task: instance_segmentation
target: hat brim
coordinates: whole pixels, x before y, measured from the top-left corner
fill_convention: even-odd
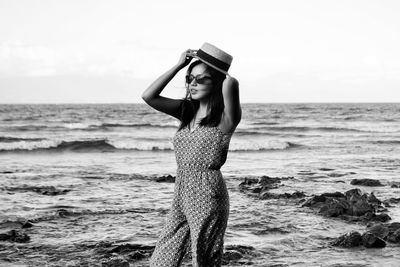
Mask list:
[[[221,69],[201,58],[196,55],[194,55],[193,58],[195,58],[201,61],[207,65],[227,75],[229,75],[227,71]]]

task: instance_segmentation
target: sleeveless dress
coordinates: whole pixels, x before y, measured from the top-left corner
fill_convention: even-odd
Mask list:
[[[193,267],[204,267],[221,266],[225,232],[229,215],[229,196],[224,179],[220,171],[221,166],[225,163],[232,134],[223,133],[218,127],[197,126],[192,132],[186,127],[176,133],[173,139],[175,154],[178,167],[174,191],[174,196],[171,209],[168,213],[165,224],[161,232],[150,261],[150,267],[171,267],[180,266],[187,249],[191,249]]]

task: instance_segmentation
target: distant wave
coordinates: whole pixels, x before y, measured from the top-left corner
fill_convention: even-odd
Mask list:
[[[9,130],[25,132],[26,131],[30,131],[53,130],[63,130],[67,129],[70,130],[93,131],[101,129],[106,129],[119,127],[136,128],[144,127],[151,128],[164,128],[162,129],[168,128],[175,129],[178,127],[174,125],[161,124],[139,123],[126,124],[122,123],[103,123],[98,125],[94,124],[78,123],[62,123],[64,124],[50,125],[16,125],[2,126]]]
[[[66,127],[61,126],[57,125],[53,126],[49,125],[12,125],[8,126],[2,126],[5,127],[7,129],[15,131],[22,131],[20,132],[29,131],[38,131],[48,129],[56,130],[57,129],[65,129]]]
[[[343,120],[357,120],[363,118],[363,116],[359,115],[357,116],[348,116],[343,118]]]
[[[314,131],[333,132],[367,132],[362,130],[350,128],[332,127],[317,127],[297,126],[282,126],[278,127],[264,127],[254,128],[253,130],[259,130],[265,129],[263,130],[283,131]]]
[[[258,131],[242,130],[236,130],[234,134],[234,135],[239,136],[253,135],[268,136],[274,136],[279,135],[279,133],[263,132]]]
[[[277,122],[254,122],[250,124],[254,125],[276,125],[280,123]]]
[[[101,128],[106,127],[143,127],[160,128],[177,128],[177,126],[171,125],[163,125],[146,123],[138,124],[130,124],[112,123],[104,123],[99,126],[97,126],[97,127]],[[92,127],[96,127],[96,126],[92,126]]]
[[[400,140],[377,140],[379,141],[374,141],[371,143],[378,144],[383,144],[392,145],[390,144],[395,145],[400,145]]]
[[[155,145],[139,146],[135,147],[134,145],[124,145],[116,146],[112,144],[106,139],[102,139],[98,140],[87,140],[65,141],[58,142],[54,141],[30,142],[25,142],[21,144],[18,143],[8,147],[0,146],[0,152],[26,152],[31,151],[42,152],[46,151],[53,152],[57,151],[61,152],[65,151],[88,152],[98,151],[105,152],[109,152],[121,150],[146,151],[167,151],[173,149],[170,147],[163,147]]]
[[[0,142],[6,142],[4,143],[11,142],[28,141],[37,141],[46,140],[43,138],[26,138],[14,137],[0,136]]]
[[[259,147],[244,147],[246,148],[238,147],[232,147],[228,150],[238,152],[254,152],[271,151],[286,150],[298,148],[302,147],[306,147],[303,145],[290,142],[280,142],[278,143],[266,144],[266,145]]]
[[[303,110],[308,111],[309,110],[313,110],[316,108],[305,106],[299,106],[301,107],[296,107],[295,110]]]
[[[167,141],[150,140],[150,142],[124,141],[118,141],[112,142],[106,139],[96,139],[92,140],[83,140],[63,141],[47,140],[36,142],[24,142],[6,143],[0,144],[0,153],[15,152],[102,152],[135,151],[172,151],[173,149],[172,143]],[[272,142],[243,144],[231,145],[230,151],[241,152],[249,152],[285,150],[303,147],[305,145],[282,141],[270,141]]]

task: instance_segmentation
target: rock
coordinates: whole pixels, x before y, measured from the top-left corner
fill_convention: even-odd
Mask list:
[[[371,225],[368,228],[368,232],[382,239],[383,240],[394,243],[400,243],[400,223],[398,222],[392,222],[394,223],[386,224],[382,223]]]
[[[321,168],[318,170],[323,171],[332,171],[335,169],[327,168]]]
[[[223,256],[224,260],[230,262],[228,261],[237,260],[243,258],[242,254],[240,252],[236,251],[226,251]]]
[[[243,182],[239,184],[239,189],[243,190],[247,190],[252,192],[255,193],[259,193],[266,190],[273,189],[278,187],[277,184],[281,183],[280,178],[274,178],[266,176],[262,176],[260,179],[250,178],[246,178]]]
[[[285,229],[281,227],[270,227],[266,226],[265,229],[254,231],[251,232],[255,234],[256,235],[262,235],[274,233],[286,234],[290,233],[290,231]]]
[[[368,197],[368,202],[370,203],[374,203],[378,205],[381,205],[382,203],[382,201],[381,201],[377,198],[376,197],[372,191]]]
[[[325,193],[321,194],[321,196],[326,197],[332,197],[339,198],[343,198],[346,196],[343,193],[339,192],[335,192],[333,193]]]
[[[278,194],[272,193],[265,191],[267,192],[264,192],[260,193],[259,198],[262,199],[273,199],[288,198],[286,199],[293,198],[300,198],[305,196],[305,193],[303,192],[297,191],[293,193],[288,193]]]
[[[400,182],[392,182],[391,184],[391,188],[400,188]]]
[[[367,179],[368,178],[364,179],[355,179],[351,180],[351,184],[354,185],[371,186],[383,186],[379,180],[371,179]]]
[[[286,193],[282,194],[286,197],[284,198],[301,198],[306,196],[307,195],[303,192],[299,191],[296,191],[290,194],[291,193]]]
[[[222,265],[226,265],[231,266],[233,261],[234,262],[239,263],[240,260],[240,265],[244,264],[247,265],[251,264],[251,260],[255,257],[259,256],[259,254],[255,252],[255,251],[254,247],[249,246],[237,245],[227,245],[224,250],[225,250],[222,260]]]
[[[388,224],[388,228],[391,233],[392,233],[398,230],[399,228],[400,230],[400,223],[398,222],[395,222]]]
[[[382,206],[382,202],[372,194],[362,194],[361,190],[357,189],[352,189],[345,192],[344,194],[339,192],[329,193],[325,193],[320,195],[314,196],[303,203],[301,207],[309,207],[314,209],[318,209],[318,213],[328,217],[339,217],[348,221],[362,221],[366,222],[371,221],[376,221],[385,222],[391,218],[388,215],[383,213],[378,214],[375,212],[387,210]]]
[[[275,189],[280,186],[281,180],[287,179],[291,179],[294,177],[275,177],[263,176],[258,179],[256,178],[248,178],[246,177],[244,181],[239,184],[239,190],[247,193],[253,196],[258,197],[262,199],[279,198],[285,198],[292,197],[292,195],[283,195],[268,193],[267,191],[271,189]],[[293,197],[297,197],[294,194]]]
[[[24,186],[22,187],[9,187],[5,188],[9,191],[29,192],[35,192],[44,195],[48,195],[52,196],[64,194],[72,190],[66,189],[57,189],[53,186]]]
[[[30,228],[34,226],[33,224],[28,221],[27,221],[22,224],[22,228]]]
[[[387,203],[391,203],[396,204],[400,203],[400,198],[390,198],[385,202]]]
[[[125,264],[126,259],[133,261],[139,260],[150,257],[154,250],[155,246],[146,245],[138,244],[128,244],[130,243],[116,245],[115,243],[105,242],[100,242],[95,245],[85,245],[88,247],[94,247],[97,255],[99,254],[106,258],[106,261],[102,264],[106,264],[103,266],[118,266],[117,263]],[[120,256],[117,259],[110,262],[107,257],[111,257],[116,255]],[[120,266],[125,266],[124,264]],[[124,260],[121,262],[120,260]]]
[[[128,261],[122,257],[113,257],[109,259],[105,259],[101,262],[101,266],[104,267],[128,267],[130,266]]]
[[[149,256],[150,255],[147,255],[144,253],[140,251],[136,251],[127,255],[130,257],[128,258],[136,260],[140,260]]]
[[[272,184],[281,183],[282,178],[275,177],[263,176],[262,176],[259,181],[259,183],[263,186],[267,186]]]
[[[361,216],[369,212],[373,213],[374,212],[374,208],[367,200],[367,199],[366,195],[364,195],[357,199],[353,197],[350,201],[348,200],[347,199],[347,203],[351,202],[349,207],[345,212],[346,214],[354,216]]]
[[[324,205],[322,204],[328,199],[324,196],[320,195],[318,196],[314,196],[309,199],[303,204],[302,203],[302,207],[316,207]]]
[[[355,198],[357,199],[362,196],[362,193],[360,189],[356,188],[354,189],[352,189],[345,192],[345,194],[344,194],[347,199],[351,200]]]
[[[140,251],[153,250],[154,248],[154,246],[150,246],[139,244],[132,244],[126,243],[128,244],[124,244],[118,245],[107,250],[106,252],[109,253],[122,253],[131,252],[134,250],[142,250]]]
[[[245,178],[245,180],[238,186],[243,185],[248,185],[257,184],[259,180],[260,179],[254,178]]]
[[[396,243],[400,243],[400,229],[398,229],[391,234],[390,233],[387,239],[389,242]]]
[[[0,234],[0,240],[3,241],[11,241],[19,243],[26,243],[30,241],[30,237],[25,233],[15,230],[11,230],[7,232]]]
[[[320,209],[318,213],[328,217],[337,217],[345,213],[345,212],[349,207],[349,206],[345,200],[344,200],[332,198],[331,199],[327,199],[327,201],[325,201],[325,203]]]
[[[73,213],[65,209],[58,209],[56,212],[58,216],[62,217],[62,218],[73,215]]]
[[[362,236],[362,244],[367,248],[382,248],[386,246],[386,242],[382,239],[370,232],[365,232]]]
[[[352,231],[352,232],[344,234],[332,242],[331,241],[331,245],[336,246],[348,248],[359,246],[362,242],[362,238],[360,233],[355,231]]]
[[[388,226],[380,223],[381,224],[376,224],[369,228],[368,231],[369,232],[378,237],[384,240],[387,238],[390,232]]]
[[[387,214],[383,213],[379,214],[372,213],[368,213],[363,216],[363,220],[366,221],[384,222],[391,220],[391,217]]]
[[[156,182],[167,182],[174,183],[175,181],[175,176],[169,175],[165,176],[157,177],[154,179]]]
[[[6,220],[0,223],[0,229],[3,230],[9,230],[19,228],[29,228],[33,226],[33,224],[28,220]]]
[[[243,254],[248,254],[252,255],[251,254],[250,252],[255,250],[255,248],[251,246],[239,245],[227,245],[225,248],[225,250],[236,250],[242,253]]]

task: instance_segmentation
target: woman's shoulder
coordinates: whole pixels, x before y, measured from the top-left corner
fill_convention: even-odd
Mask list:
[[[227,76],[224,81],[223,84],[229,85],[233,85],[238,86],[239,84],[239,82],[237,78],[231,76]]]

